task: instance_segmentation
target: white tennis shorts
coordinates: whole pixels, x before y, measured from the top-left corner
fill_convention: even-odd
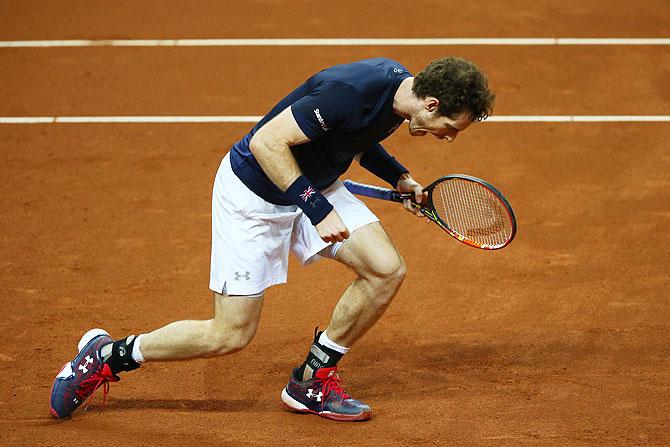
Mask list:
[[[287,279],[289,248],[306,265],[322,257],[333,258],[341,243],[330,244],[323,241],[310,221],[296,205],[282,206],[267,202],[248,189],[234,173],[227,153],[221,163],[214,182],[212,204],[212,243],[210,277],[210,289],[216,292],[234,295],[246,295],[259,294],[272,285],[285,283]],[[322,192],[335,209],[351,233],[361,227],[379,220],[364,204],[346,189],[339,180]]]

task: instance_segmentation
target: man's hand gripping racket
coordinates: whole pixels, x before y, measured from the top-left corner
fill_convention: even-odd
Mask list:
[[[424,201],[420,204],[416,202],[414,193],[401,193],[391,189],[363,184],[348,180],[343,181],[346,188],[354,194],[402,203],[409,199],[413,207],[456,239],[473,247],[489,250],[500,249],[510,244],[516,233],[516,221],[514,213],[509,203],[497,189],[485,181],[475,177],[461,174],[454,174],[439,178],[424,189]]]

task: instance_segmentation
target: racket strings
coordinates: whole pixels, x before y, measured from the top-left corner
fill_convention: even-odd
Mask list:
[[[433,191],[433,204],[438,215],[452,230],[462,237],[480,245],[497,246],[504,245],[512,235],[512,226],[506,208],[500,199],[491,190],[478,183],[458,178],[445,181],[437,185]]]

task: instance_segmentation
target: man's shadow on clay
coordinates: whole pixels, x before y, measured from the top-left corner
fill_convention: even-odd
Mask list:
[[[207,412],[236,412],[251,411],[258,412],[267,407],[260,402],[248,399],[207,399],[203,400],[185,399],[116,399],[107,403],[103,411],[111,411],[109,412],[128,410],[148,409]],[[98,410],[95,408],[89,408],[88,412]],[[278,404],[277,409],[281,409]]]

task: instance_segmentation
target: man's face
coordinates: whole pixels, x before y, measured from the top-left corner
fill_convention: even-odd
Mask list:
[[[450,142],[454,140],[459,133],[467,128],[473,122],[467,113],[462,113],[451,118],[446,116],[442,116],[438,114],[437,107],[439,103],[436,98],[428,98],[425,102],[425,107],[413,116],[410,116],[409,127],[409,133],[413,136],[423,136],[430,133],[439,139],[444,139]]]

